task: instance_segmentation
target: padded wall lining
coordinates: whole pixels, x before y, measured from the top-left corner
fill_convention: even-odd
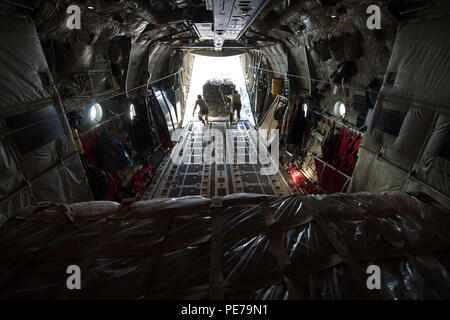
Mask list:
[[[384,190],[400,190],[425,192],[446,204],[450,204],[450,162],[441,155],[449,125],[450,95],[450,41],[450,20],[447,16],[400,26],[385,79],[374,112],[374,117],[362,145],[361,154],[357,163],[349,192],[365,191],[378,192]],[[377,122],[383,122],[383,113],[386,108],[398,113],[407,112],[396,137],[398,125],[387,125],[387,132],[380,131]]]
[[[0,225],[23,208],[41,201],[54,201],[68,203],[91,200],[92,194],[78,154],[75,150],[73,139],[57,93],[53,88],[51,77],[38,35],[31,19],[4,15],[0,21],[0,39],[2,46],[0,53],[0,93],[0,137],[0,169]]]

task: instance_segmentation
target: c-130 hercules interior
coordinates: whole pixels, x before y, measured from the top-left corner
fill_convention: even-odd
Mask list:
[[[82,0],[9,0],[0,2],[0,295],[0,299],[47,299],[330,300],[437,300],[450,298],[450,9],[449,1],[395,0],[273,0]]]

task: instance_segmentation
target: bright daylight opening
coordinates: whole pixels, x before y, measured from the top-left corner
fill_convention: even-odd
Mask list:
[[[241,120],[249,120],[254,126],[254,120],[251,113],[249,99],[245,83],[243,66],[239,55],[228,57],[211,57],[198,55],[194,55],[194,60],[191,79],[183,125],[185,125],[191,120],[198,120],[196,115],[192,116],[194,105],[198,95],[204,96],[203,87],[208,81],[212,81],[221,82],[225,80],[231,81],[235,86],[235,88],[241,96],[241,101],[242,107],[240,117],[241,115]],[[214,120],[211,116],[210,120]],[[196,112],[198,112],[198,106]]]

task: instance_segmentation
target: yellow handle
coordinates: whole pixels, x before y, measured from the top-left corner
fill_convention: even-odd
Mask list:
[[[84,154],[84,150],[82,144],[77,130],[72,128],[71,127],[73,137],[77,150],[80,154]]]

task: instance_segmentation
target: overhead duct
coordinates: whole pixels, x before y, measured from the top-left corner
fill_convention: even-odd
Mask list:
[[[198,15],[194,25],[194,29],[201,40],[212,40],[214,43],[215,50],[220,51],[223,45],[226,40],[238,40],[257,16],[267,4],[269,0],[206,0],[206,13]],[[207,12],[212,10],[212,17]]]

